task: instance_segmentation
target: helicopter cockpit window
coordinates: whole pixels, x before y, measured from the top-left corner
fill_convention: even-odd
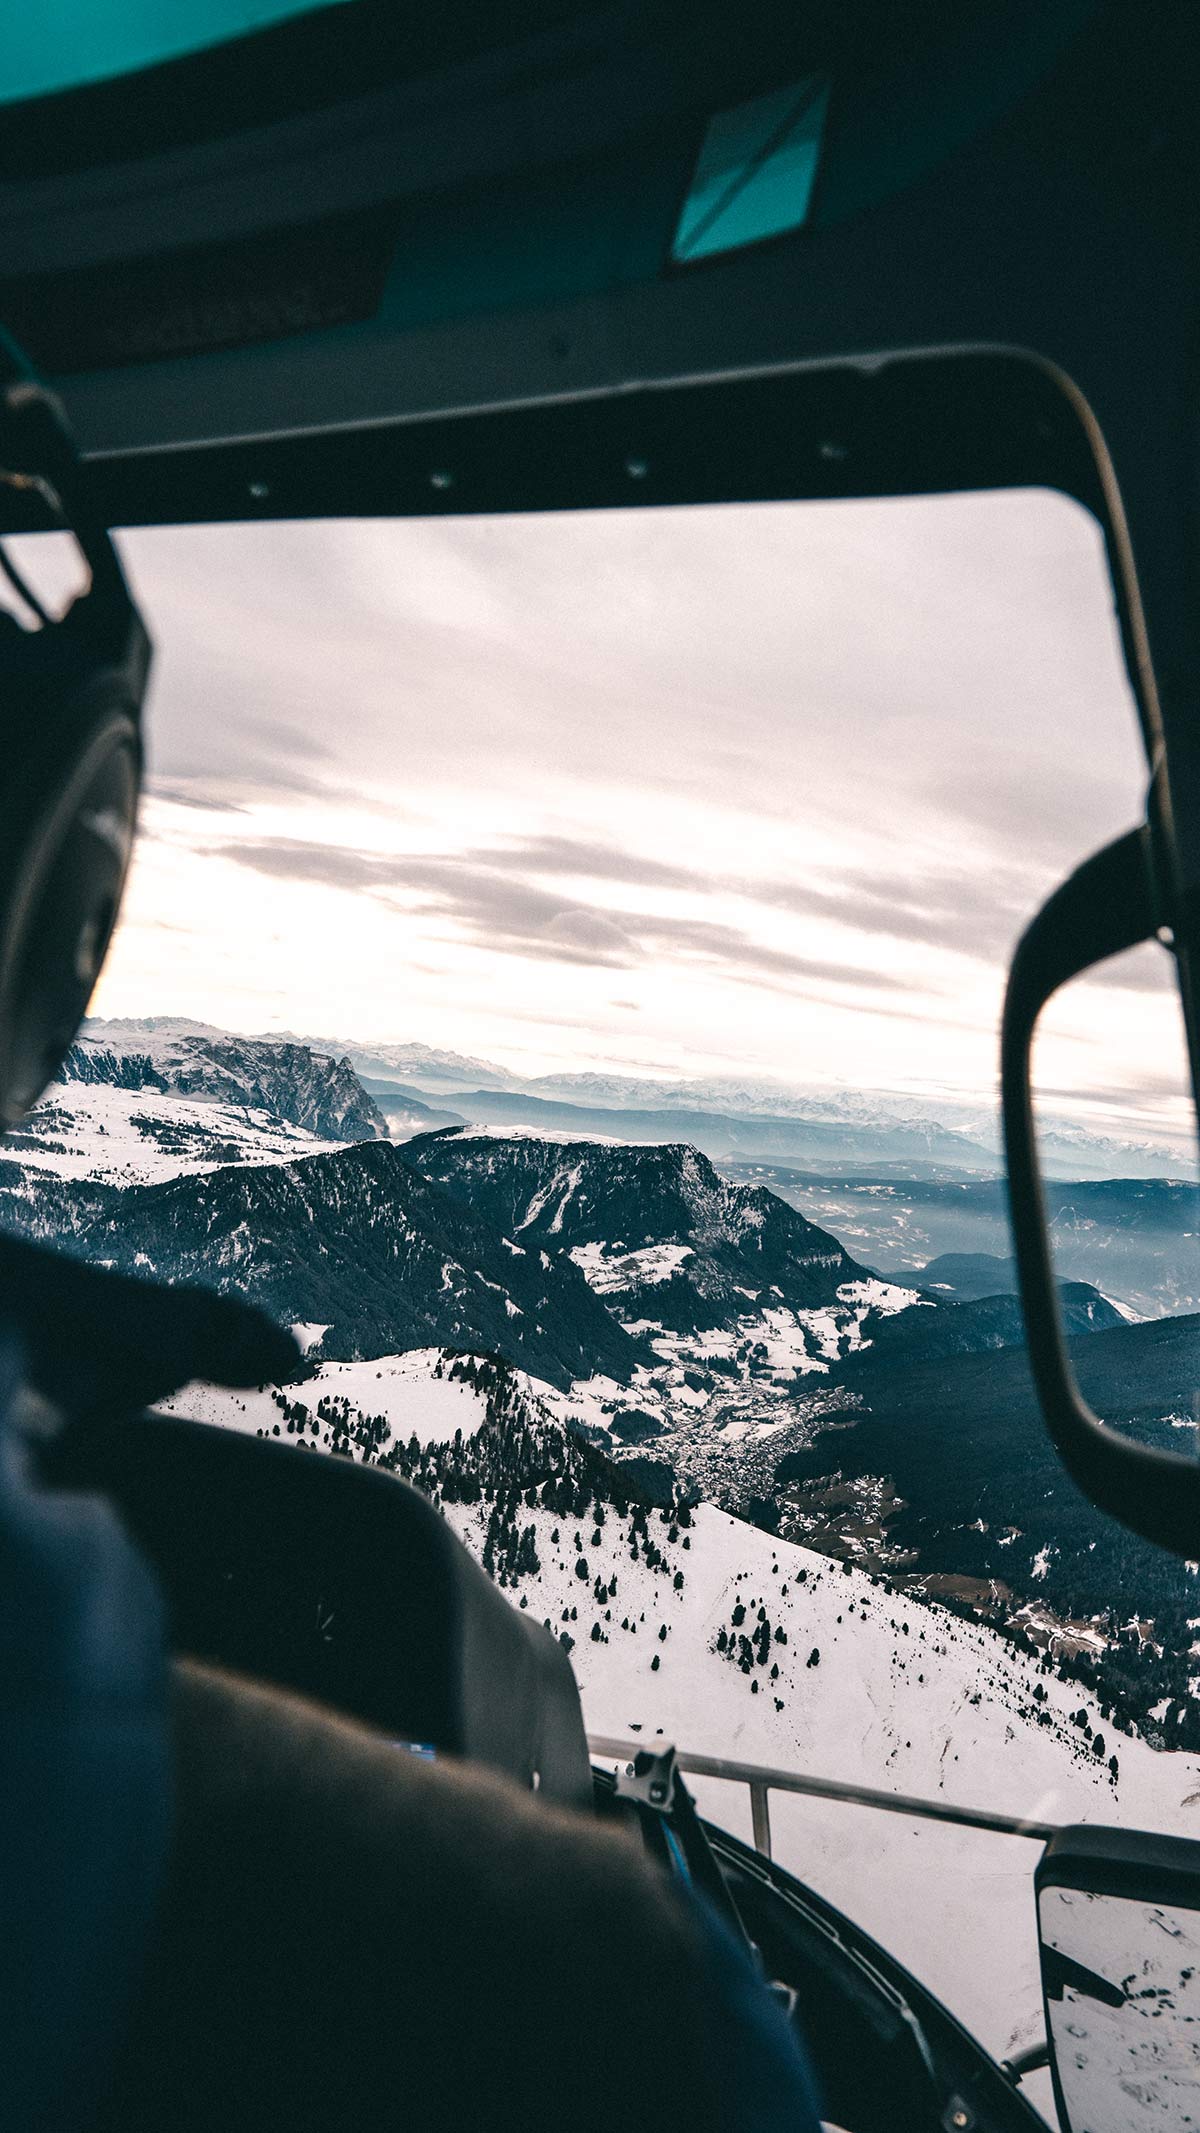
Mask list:
[[[1045,1822],[1094,1821],[1192,1835],[1200,1809],[1196,1578],[1093,1512],[1051,1456],[1028,1380],[1008,1242],[997,1113],[998,1021],[1006,960],[1025,920],[1077,859],[1139,818],[1145,774],[1097,526],[1062,496],[1026,491],[919,499],[415,521],[216,526],[132,532],[123,545],[160,648],[149,722],[151,774],[128,908],[83,1039],[0,1163],[3,1225],[148,1276],[205,1281],[251,1298],[296,1330],[307,1360],[295,1383],[239,1394],[195,1386],[174,1404],[201,1419],[392,1467],[429,1492],[507,1593],[569,1649],[591,1730]],[[1193,1420],[1195,1155],[1169,1053],[1174,1003],[1157,983],[1115,966],[1078,987],[1039,1040],[1038,1071],[1075,1349],[1108,1418],[1153,1434]],[[780,1794],[770,1800],[774,1853],[890,1947],[1002,2058],[1041,2031],[1030,1840]],[[749,1794],[716,1778],[697,1781],[704,1812],[750,1836]],[[18,540],[14,557],[44,589],[54,556]]]

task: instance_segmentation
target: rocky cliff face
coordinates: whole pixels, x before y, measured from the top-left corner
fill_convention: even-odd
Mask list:
[[[728,1182],[698,1150],[686,1145],[642,1146],[447,1135],[409,1143],[409,1160],[518,1239],[569,1251],[598,1294],[624,1319],[645,1319],[677,1334],[735,1326],[757,1309],[783,1307],[791,1311],[837,1306],[843,1286],[870,1278],[834,1238],[766,1189]]]
[[[95,1023],[69,1054],[61,1077],[64,1082],[105,1083],[128,1089],[153,1088],[188,1098],[243,1106],[284,1124],[296,1126],[324,1141],[356,1141],[388,1138],[387,1123],[345,1059],[336,1060],[300,1044],[152,1027],[143,1030]]]

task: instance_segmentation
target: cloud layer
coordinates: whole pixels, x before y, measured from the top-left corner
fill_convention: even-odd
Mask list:
[[[1145,776],[1097,528],[1078,507],[1046,494],[1024,493],[848,504],[605,513],[553,518],[167,529],[130,534],[124,545],[159,647],[150,734],[152,785],[134,898],[102,995],[109,1012],[193,1011],[243,1027],[334,1027],[377,1039],[417,1037],[548,1069],[609,1063],[672,1073],[737,1066],[790,1078],[989,1093],[1002,971],[1020,928],[1058,876],[1136,817]],[[1131,1085],[1163,1040],[1161,976],[1116,965],[1070,1001],[1056,1020],[1047,1072],[1061,1090]]]

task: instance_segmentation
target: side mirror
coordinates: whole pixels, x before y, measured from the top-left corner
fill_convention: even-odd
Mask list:
[[[1062,2133],[1186,2133],[1200,2124],[1200,1842],[1085,1825],[1064,1828],[1049,1841],[1035,1874],[1042,1980],[1050,2061]]]
[[[1032,1043],[1042,1008],[1062,985],[1112,956],[1156,937],[1175,952],[1195,1087],[1200,1059],[1186,931],[1182,936],[1175,921],[1175,898],[1164,887],[1170,870],[1162,858],[1170,839],[1146,823],[1087,860],[1044,904],[1018,943],[1008,980],[1002,1028],[1001,1080],[1011,1222],[1031,1370],[1047,1427],[1071,1476],[1098,1506],[1146,1538],[1187,1558],[1200,1557],[1200,1460],[1136,1443],[1102,1424],[1083,1399],[1070,1363],[1063,1328],[1039,1167],[1031,1081]]]

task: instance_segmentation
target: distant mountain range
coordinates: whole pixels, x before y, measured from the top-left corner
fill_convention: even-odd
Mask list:
[[[801,1164],[833,1174],[890,1164],[905,1175],[993,1174],[996,1158],[988,1151],[930,1121],[885,1122],[872,1126],[786,1116],[740,1117],[706,1109],[613,1109],[552,1100],[523,1091],[484,1089],[455,1091],[454,1110],[471,1122],[510,1131],[519,1125],[542,1135],[590,1135],[600,1139],[641,1143],[688,1142],[716,1161],[757,1159]],[[408,1098],[422,1093],[413,1084],[396,1091]],[[387,1102],[384,1086],[376,1081],[377,1101]]]
[[[729,1163],[729,1173],[743,1182],[764,1184],[814,1221],[833,1230],[855,1255],[902,1282],[922,1278],[937,1291],[939,1265],[982,1259],[1004,1269],[1011,1249],[1006,1188],[1002,1179],[898,1179],[891,1174],[835,1179],[791,1166]],[[1059,1279],[1090,1282],[1136,1318],[1200,1310],[1200,1188],[1186,1181],[1136,1178],[1072,1181],[1048,1180],[1045,1193]],[[1011,1270],[984,1276],[988,1289],[1013,1287]]]
[[[433,1123],[462,1119],[501,1127],[639,1141],[686,1139],[718,1161],[755,1160],[792,1164],[833,1176],[875,1171],[916,1178],[999,1175],[1001,1166],[998,1116],[993,1107],[872,1090],[789,1087],[783,1082],[737,1076],[672,1079],[590,1071],[525,1077],[488,1060],[416,1042],[374,1044],[286,1032],[252,1040],[272,1044],[290,1042],[351,1064],[391,1121],[396,1136],[422,1128],[421,1105],[438,1114]],[[1043,1121],[1042,1152],[1047,1174],[1059,1178],[1194,1177],[1195,1150],[1166,1138],[1114,1137],[1049,1113]],[[225,1034],[186,1020],[154,1017],[109,1025],[132,1044],[142,1032],[217,1037]]]
[[[387,1082],[417,1081],[428,1094],[447,1095],[458,1089],[484,1085],[495,1088],[524,1086],[523,1080],[492,1062],[415,1042],[376,1045],[316,1036],[304,1036],[291,1039],[319,1052],[348,1058],[358,1074]],[[274,1041],[269,1034],[260,1041]]]

